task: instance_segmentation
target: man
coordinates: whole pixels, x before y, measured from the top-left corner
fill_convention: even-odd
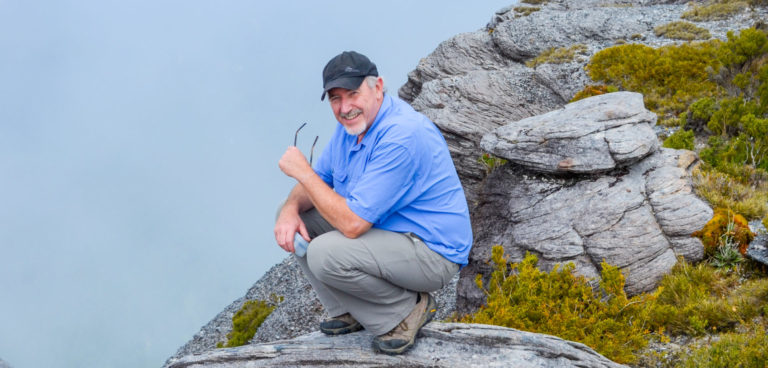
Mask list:
[[[320,331],[330,335],[349,333],[364,328],[374,334],[373,349],[388,354],[400,354],[414,345],[417,331],[432,318],[436,310],[435,301],[429,293],[446,285],[459,268],[467,263],[472,237],[466,200],[444,139],[433,123],[401,100],[386,94],[375,64],[360,53],[344,52],[330,60],[323,71],[323,100],[326,95],[339,125],[313,170],[297,147],[289,147],[279,162],[281,171],[298,181],[279,213],[275,228],[276,242],[288,252],[293,252],[296,233],[310,243],[305,257],[295,257],[331,318],[320,323]]]

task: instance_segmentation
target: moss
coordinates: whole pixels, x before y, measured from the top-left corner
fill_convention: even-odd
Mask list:
[[[461,322],[494,324],[530,331],[555,335],[565,339],[584,343],[614,361],[627,363],[635,360],[634,352],[646,346],[650,332],[646,326],[648,319],[648,306],[656,296],[645,294],[629,299],[623,290],[625,279],[617,267],[601,263],[601,280],[597,291],[593,290],[588,279],[573,274],[574,265],[570,263],[561,268],[556,266],[549,274],[537,269],[537,256],[528,253],[520,264],[508,265],[501,246],[494,246],[492,251],[493,271],[488,282],[484,284],[480,275],[476,284],[486,292],[487,303],[474,314],[463,318]]]
[[[725,245],[729,242],[737,246],[741,254],[745,254],[748,245],[755,236],[750,230],[747,220],[742,216],[728,209],[720,208],[716,208],[712,219],[700,230],[693,233],[692,235],[699,238],[703,243],[706,254],[713,255],[718,248]]]
[[[587,50],[586,46],[582,44],[577,44],[569,47],[555,48],[551,48],[543,52],[535,58],[526,62],[526,65],[533,68],[541,64],[550,63],[559,64],[574,61],[578,55],[584,55]]]
[[[515,7],[514,10],[517,14],[516,16],[527,16],[533,13],[534,12],[538,11],[542,8],[536,7]]]
[[[259,300],[246,301],[238,312],[236,312],[232,319],[233,323],[233,330],[227,336],[228,340],[226,344],[220,342],[216,346],[220,348],[240,346],[246,344],[255,334],[259,327],[263,322],[276,307],[275,303],[277,305],[283,298],[272,295],[272,301],[268,302]]]
[[[728,19],[731,15],[744,10],[750,5],[745,2],[737,1],[732,1],[728,2],[716,2],[705,5],[695,6],[691,9],[684,12],[681,16],[681,18],[688,20],[701,22],[706,21],[721,20]]]
[[[641,40],[645,38],[642,34],[637,33],[630,36],[630,39],[633,40],[638,41],[636,40]]]
[[[582,99],[590,97],[618,91],[616,87],[612,86],[602,85],[587,85],[580,91],[576,93],[570,102],[574,102]]]
[[[674,133],[664,140],[663,147],[677,149],[681,149],[694,150],[694,132],[691,130],[679,129]]]
[[[521,0],[521,3],[536,5],[543,5],[549,2],[549,0]]]
[[[703,40],[711,38],[711,35],[707,29],[699,27],[691,23],[683,21],[678,21],[655,27],[654,30],[655,35],[659,37],[664,37],[672,39],[685,40],[689,41],[694,40]]]

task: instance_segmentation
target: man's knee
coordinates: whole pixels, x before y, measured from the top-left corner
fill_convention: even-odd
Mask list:
[[[311,272],[320,280],[326,282],[330,279],[336,279],[345,276],[349,271],[358,268],[354,263],[355,256],[353,247],[349,243],[355,241],[344,237],[339,231],[330,231],[315,238],[311,242],[307,252],[307,263]]]

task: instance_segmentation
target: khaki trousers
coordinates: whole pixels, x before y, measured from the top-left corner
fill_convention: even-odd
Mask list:
[[[417,292],[429,292],[438,290],[447,284],[460,267],[431,250],[416,235],[399,233],[373,228],[356,239],[347,238],[329,224],[316,209],[300,214],[312,239],[305,257],[295,257],[326,310],[329,316],[338,316],[348,312],[370,332],[378,336],[391,330],[411,312],[416,304]]]

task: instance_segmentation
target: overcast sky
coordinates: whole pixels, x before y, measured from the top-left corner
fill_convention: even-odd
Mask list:
[[[313,137],[319,134],[318,153],[336,125],[328,106],[320,101],[322,66],[342,50],[356,50],[371,57],[395,94],[410,71],[442,41],[454,35],[481,29],[497,10],[515,1],[391,1],[387,2],[331,1],[260,2],[252,0],[52,1],[0,0],[0,357],[17,368],[82,367],[157,367],[224,307],[243,294],[267,270],[287,255],[272,240],[272,223],[276,207],[294,184],[278,170],[277,163],[301,122],[309,122],[299,138],[299,145],[307,154]]]

